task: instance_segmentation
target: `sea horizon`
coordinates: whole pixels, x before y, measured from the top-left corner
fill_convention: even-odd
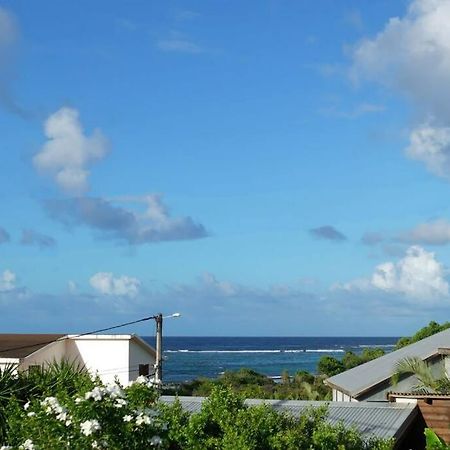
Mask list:
[[[329,355],[340,359],[347,350],[356,353],[360,353],[367,347],[382,347],[387,353],[393,349],[399,337],[361,336],[247,336],[164,336],[163,340],[164,370],[164,379],[169,382],[179,382],[188,381],[201,377],[216,378],[226,371],[234,371],[246,367],[270,377],[278,377],[286,370],[291,374],[304,370],[316,374],[318,360],[323,356]],[[153,346],[154,336],[146,336],[143,338]]]

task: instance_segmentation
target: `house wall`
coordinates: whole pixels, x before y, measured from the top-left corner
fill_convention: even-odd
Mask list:
[[[335,401],[353,402],[357,402],[360,401],[336,389],[333,389],[332,392],[332,400]]]
[[[150,375],[154,370],[155,358],[151,354],[135,341],[131,340],[130,343],[129,362],[130,370],[129,377],[129,381],[135,380],[139,374],[138,370],[139,364],[149,364]]]
[[[91,339],[79,338],[81,339],[73,338],[67,340],[66,356],[69,360],[78,362],[86,367],[94,377],[97,374],[104,383],[114,382],[116,376],[121,384],[127,385],[129,381],[129,339],[110,339],[102,339],[97,337]]]
[[[2,372],[7,368],[13,365],[16,366],[19,364],[20,360],[15,358],[0,358],[0,371]],[[13,371],[16,372],[17,370],[17,368]]]
[[[449,426],[450,420],[450,400],[436,399],[429,399],[426,401],[419,399],[417,403],[427,427],[433,429],[446,443],[450,443],[450,430]]]
[[[30,366],[35,365],[39,365],[45,367],[54,362],[58,362],[65,358],[65,352],[66,340],[59,340],[61,341],[56,341],[40,349],[24,358],[19,366],[19,370],[27,370]]]

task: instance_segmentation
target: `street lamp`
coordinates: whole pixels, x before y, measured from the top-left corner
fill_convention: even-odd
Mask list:
[[[181,316],[181,314],[177,312],[170,315],[164,316],[161,313],[152,317],[155,319],[156,325],[156,352],[155,375],[155,382],[158,386],[162,384],[162,364],[163,360],[162,355],[162,331],[163,319],[168,318],[177,318]]]

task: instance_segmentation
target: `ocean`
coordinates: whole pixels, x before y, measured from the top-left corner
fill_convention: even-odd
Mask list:
[[[165,382],[179,382],[191,380],[200,377],[216,378],[226,370],[237,370],[242,367],[246,367],[271,377],[278,377],[285,369],[292,375],[298,371],[305,370],[315,374],[319,359],[326,354],[339,358],[348,350],[360,353],[367,347],[381,347],[387,352],[391,351],[399,337],[169,337],[164,336],[163,341],[163,377]],[[145,340],[154,346],[154,337],[144,337]]]

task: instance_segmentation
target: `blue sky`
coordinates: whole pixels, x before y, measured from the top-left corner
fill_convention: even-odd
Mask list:
[[[166,322],[168,335],[407,335],[430,320],[446,320],[450,311],[449,267],[450,263],[450,96],[447,89],[450,76],[450,0],[381,1],[213,2],[27,1],[0,1],[0,329],[9,332],[83,332],[161,312],[181,312],[184,318]],[[153,326],[146,324],[129,330],[151,335]]]

